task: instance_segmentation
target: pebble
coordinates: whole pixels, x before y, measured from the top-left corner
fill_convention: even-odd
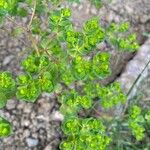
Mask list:
[[[17,101],[15,100],[8,100],[6,106],[8,110],[11,110],[15,108],[17,103]]]
[[[23,126],[27,127],[32,123],[27,119],[26,119],[22,121],[21,124]]]
[[[23,138],[26,138],[30,136],[30,132],[27,128],[26,130],[24,130],[23,134]]]
[[[55,111],[52,116],[52,119],[57,121],[61,121],[64,120],[64,116],[58,111]]]
[[[79,11],[83,9],[83,5],[81,4],[78,8]]]
[[[3,66],[5,66],[9,64],[14,57],[14,55],[10,55],[6,57],[5,58],[3,62]]]
[[[52,150],[52,147],[50,143],[49,145],[48,145],[43,149],[46,150]]]
[[[38,139],[30,138],[26,138],[26,140],[28,147],[34,147],[38,145],[39,144],[39,140]]]
[[[96,15],[98,14],[96,13],[98,13],[96,8],[94,7],[92,7],[91,10],[91,14]]]
[[[73,2],[72,6],[73,8],[77,8],[78,4],[74,2]]]

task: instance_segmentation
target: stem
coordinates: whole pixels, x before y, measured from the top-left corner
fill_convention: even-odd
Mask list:
[[[37,2],[36,4],[36,0],[34,0],[34,5],[33,10],[30,21],[29,22],[27,29],[28,27],[28,31],[29,30],[33,20],[35,14],[36,6]]]
[[[149,60],[142,71],[138,76],[129,90],[127,94],[127,96],[129,96],[137,82],[140,78],[146,69],[150,62],[150,60]]]
[[[17,26],[21,28],[27,33],[30,40],[31,40],[32,44],[36,51],[38,56],[40,56],[37,45],[36,46],[36,41],[34,39],[30,30],[29,31],[27,27],[22,27],[24,26],[20,25],[14,21],[11,17],[7,16],[5,17]]]
[[[130,95],[133,89],[140,78],[148,66],[150,62],[150,60],[149,60],[142,71],[141,72],[136,79],[129,90],[127,94],[127,97]],[[124,109],[121,116],[123,116],[125,113],[128,106],[128,100],[125,105]]]
[[[33,46],[35,49],[38,56],[40,56],[40,54],[38,48],[36,44],[37,44],[34,38],[33,37],[31,32],[29,32],[28,36],[31,41]]]

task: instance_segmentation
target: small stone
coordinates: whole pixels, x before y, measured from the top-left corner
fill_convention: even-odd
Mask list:
[[[62,121],[64,118],[64,116],[58,111],[57,111],[53,113],[52,118],[54,120],[58,121]]]
[[[78,10],[82,10],[83,9],[83,5],[80,5],[78,8]]]
[[[15,108],[16,107],[17,101],[15,100],[11,100],[7,101],[7,102],[6,106],[8,110],[11,110]]]
[[[43,149],[46,150],[52,150],[52,146],[50,144],[48,145]]]
[[[26,129],[26,130],[23,131],[23,138],[26,138],[30,136],[30,131]]]
[[[86,16],[87,15],[90,13],[90,9],[86,9],[85,12]]]
[[[14,57],[15,56],[11,55],[6,57],[5,58],[3,62],[3,66],[5,66],[9,64]]]
[[[30,121],[28,120],[23,120],[22,122],[22,126],[28,127],[30,125]]]
[[[39,141],[38,139],[31,138],[27,138],[26,141],[28,146],[30,147],[34,147],[38,145]]]
[[[96,8],[94,7],[92,7],[91,10],[91,14],[96,15],[98,13]]]
[[[23,108],[24,112],[25,113],[31,113],[32,109],[32,104],[30,103],[28,103],[24,105],[24,110]]]
[[[78,4],[74,2],[73,1],[72,7],[75,8],[79,5]]]

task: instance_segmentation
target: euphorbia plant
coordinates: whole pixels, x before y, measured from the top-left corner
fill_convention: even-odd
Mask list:
[[[111,55],[107,52],[97,51],[96,46],[99,43],[106,41],[115,46],[119,50],[135,52],[139,47],[138,45],[135,34],[126,35],[129,28],[129,23],[123,23],[119,24],[111,23],[108,27],[104,28],[100,26],[99,19],[98,17],[94,17],[85,22],[82,29],[80,31],[76,31],[70,19],[71,15],[71,10],[68,8],[59,8],[58,6],[61,4],[62,0],[50,0],[46,1],[34,0],[1,0],[0,5],[0,17],[3,19],[7,18],[18,27],[22,29],[21,31],[26,33],[31,43],[32,49],[28,56],[20,63],[24,70],[24,73],[18,75],[15,81],[9,72],[0,72],[0,108],[5,107],[7,100],[11,98],[11,96],[15,96],[20,100],[24,100],[28,102],[35,102],[43,91],[48,93],[55,92],[61,105],[60,110],[65,118],[62,124],[62,129],[66,138],[60,145],[60,149],[65,150],[85,150],[83,149],[92,150],[105,150],[112,140],[113,134],[110,132],[112,118],[110,121],[107,117],[97,118],[87,115],[81,117],[79,114],[84,110],[92,110],[96,104],[95,99],[96,98],[99,104],[106,111],[117,105],[126,103],[126,95],[122,92],[120,84],[116,82],[106,86],[100,84],[98,81],[103,79],[111,75],[110,60]],[[130,119],[135,119],[134,110],[139,108],[134,107],[129,119],[129,127],[133,129],[133,133],[139,141],[143,135],[144,130],[139,127],[137,120],[133,123]],[[11,16],[19,16],[23,17],[28,15],[28,9],[22,8],[20,3],[26,3],[28,8],[32,8],[31,18],[28,25],[20,26]],[[0,137],[7,136],[11,134],[11,124],[1,117],[0,122]],[[48,30],[41,28],[40,15],[48,16],[45,21],[48,25]],[[73,89],[71,88],[75,83],[78,87],[80,83],[82,87]],[[137,127],[141,131],[140,136],[136,131]],[[39,36],[38,40],[34,39],[35,34]],[[49,10],[49,3],[54,6]],[[94,3],[100,6],[100,2],[96,1]],[[73,0],[68,0],[69,2],[73,2]],[[59,87],[64,87],[65,84],[66,89]]]

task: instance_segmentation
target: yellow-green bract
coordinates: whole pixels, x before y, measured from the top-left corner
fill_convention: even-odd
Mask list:
[[[5,137],[10,135],[12,131],[12,127],[10,123],[6,120],[4,118],[0,117],[0,137]]]

